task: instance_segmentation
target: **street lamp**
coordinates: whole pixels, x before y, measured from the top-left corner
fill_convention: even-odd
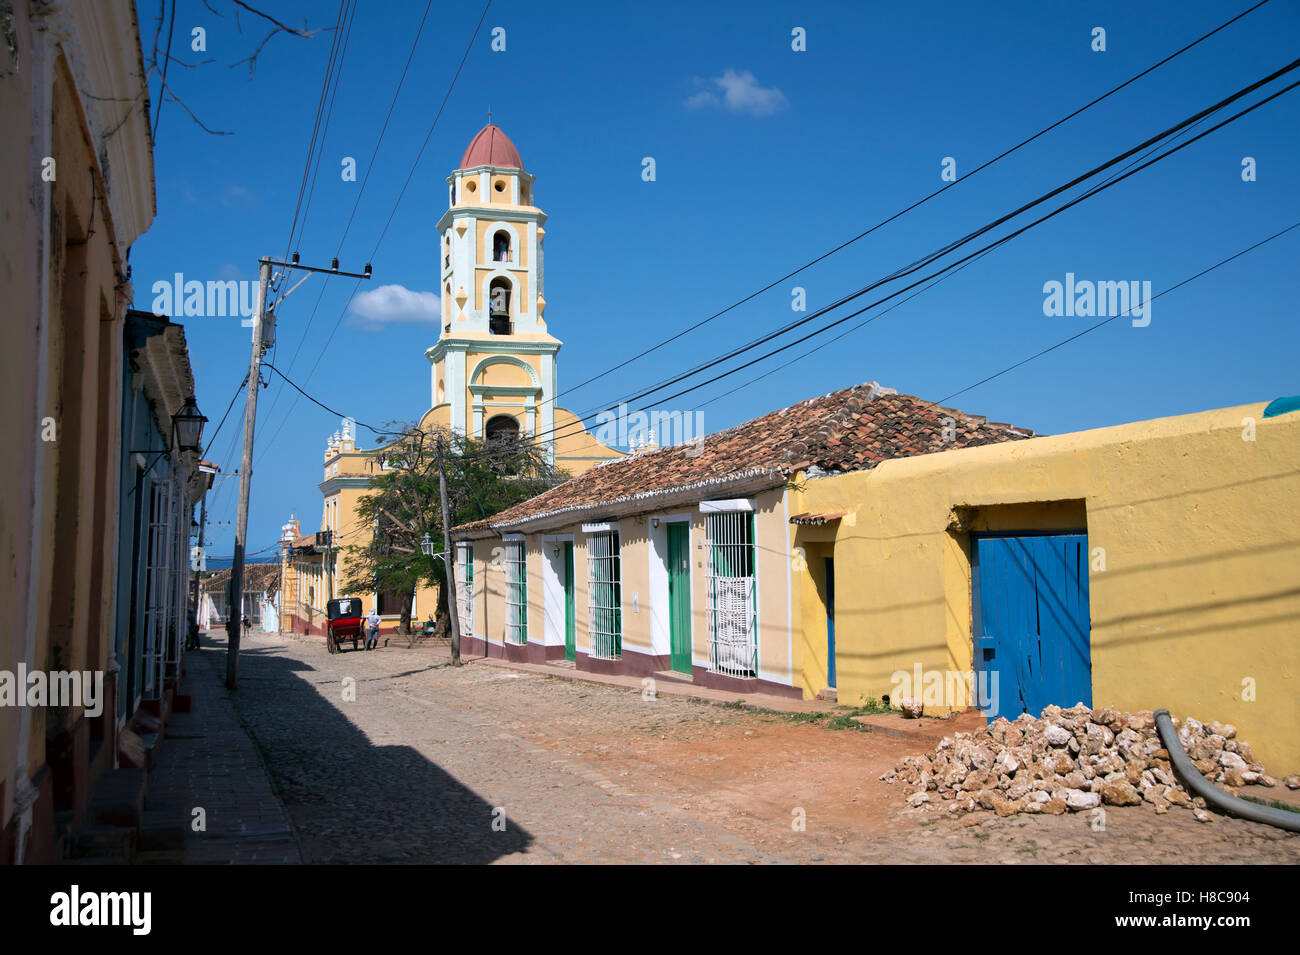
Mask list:
[[[190,396],[179,411],[172,416],[173,425],[179,450],[183,452],[197,452],[200,448],[200,440],[204,424],[209,420],[199,410],[194,397]]]
[[[431,557],[437,559],[445,559],[445,555],[435,550],[435,544],[427,532],[423,537],[420,543],[420,549],[425,556]]]

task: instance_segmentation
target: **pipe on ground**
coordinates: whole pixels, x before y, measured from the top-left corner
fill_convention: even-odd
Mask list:
[[[1226,813],[1251,821],[1267,824],[1294,832],[1300,832],[1300,813],[1262,805],[1227,794],[1207,781],[1197,770],[1181,745],[1168,710],[1163,708],[1155,711],[1154,716],[1158,733],[1176,772],[1193,795],[1202,797],[1210,805]]]

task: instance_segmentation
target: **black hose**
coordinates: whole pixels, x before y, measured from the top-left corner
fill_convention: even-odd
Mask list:
[[[1224,812],[1254,822],[1267,824],[1294,832],[1300,832],[1300,813],[1262,805],[1227,794],[1205,780],[1195,767],[1181,745],[1168,710],[1163,708],[1155,711],[1154,716],[1158,733],[1174,768],[1192,794],[1203,798],[1207,803]]]

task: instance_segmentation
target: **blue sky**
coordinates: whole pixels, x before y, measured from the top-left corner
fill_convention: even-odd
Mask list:
[[[387,285],[437,294],[437,220],[446,207],[446,179],[489,110],[519,148],[547,221],[546,322],[561,341],[561,392],[741,298],[938,188],[944,156],[963,174],[1250,6],[1209,2],[910,4],[541,4],[496,0],[373,262],[371,289]],[[1008,244],[862,329],[799,362],[787,363],[821,339],[672,402],[670,410],[702,409],[710,431],[839,387],[871,380],[938,400],[1090,324],[1086,318],[1044,316],[1044,282],[1066,279],[1149,281],[1157,292],[1300,219],[1300,91],[1281,98]],[[205,134],[175,101],[163,104],[156,150],[157,219],[131,250],[136,308],[151,309],[155,280],[256,279],[258,256],[285,252],[331,36],[272,38],[252,74],[240,64],[268,31],[245,11],[237,31],[230,0],[179,0],[172,54],[195,67],[171,66],[167,82],[205,124],[233,135]],[[1092,110],[858,243],[653,355],[559,399],[562,406],[589,413],[792,319],[791,288],[802,285],[811,311],[974,229],[1291,61],[1300,32],[1300,6],[1275,0]],[[1294,296],[1287,289],[1300,249],[1300,229],[1154,303],[1144,329],[1123,319],[952,401],[957,408],[1049,434],[1258,401],[1300,392]],[[281,306],[275,363],[326,405],[373,424],[418,418],[431,404],[425,349],[437,340],[433,322],[382,321],[346,310],[352,280],[311,278]],[[308,262],[328,262],[337,248],[426,3],[366,3],[355,18],[299,251]],[[360,269],[378,241],[481,12],[478,4],[434,5],[341,255],[343,269]],[[339,420],[274,382],[260,397],[248,551],[270,546],[292,512],[309,532],[320,522],[321,451]],[[183,320],[210,436],[247,369],[250,331],[235,318],[193,317]],[[210,554],[230,554],[238,479],[226,479],[209,499]],[[292,25],[332,26],[336,4],[260,0],[259,6]],[[243,398],[207,452],[229,473],[237,467]],[[157,11],[144,5],[141,27],[148,59]],[[190,52],[192,28],[207,30],[207,53]],[[776,372],[718,401],[712,399],[770,368]],[[359,181],[342,181],[341,161],[353,156]],[[807,51],[791,50],[792,28],[806,29]],[[1106,52],[1091,50],[1093,27],[1106,29]],[[1245,156],[1256,159],[1257,181],[1241,181]],[[492,51],[492,28],[505,28],[506,51]],[[642,159],[655,158],[656,181],[642,181]]]

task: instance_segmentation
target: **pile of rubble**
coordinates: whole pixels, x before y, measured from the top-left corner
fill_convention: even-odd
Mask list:
[[[931,754],[908,757],[880,778],[909,788],[908,805],[944,804],[951,814],[987,810],[1002,816],[1024,813],[1060,814],[1093,809],[1101,805],[1120,806],[1150,803],[1158,814],[1167,812],[1172,805],[1191,809],[1202,822],[1209,819],[1204,800],[1190,795],[1176,777],[1149,710],[1131,714],[1108,709],[1092,710],[1081,704],[1065,709],[1050,705],[1037,719],[1026,712],[1013,722],[1000,718],[981,730],[944,738]],[[1198,771],[1232,795],[1243,786],[1277,787],[1231,724],[1174,720],[1182,745]],[[1288,777],[1285,781],[1289,788],[1300,788],[1300,778]]]

